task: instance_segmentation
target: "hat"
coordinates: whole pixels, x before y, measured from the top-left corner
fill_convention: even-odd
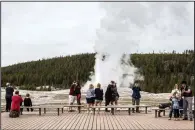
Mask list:
[[[9,86],[10,84],[11,83],[6,83],[6,86]]]
[[[115,83],[112,79],[111,83],[114,84]]]
[[[181,84],[187,84],[187,82],[186,81],[182,81]]]

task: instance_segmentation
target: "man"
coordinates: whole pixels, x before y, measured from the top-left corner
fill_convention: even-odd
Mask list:
[[[192,102],[193,98],[192,91],[188,85],[187,87],[187,82],[186,81],[182,81],[181,86],[182,84],[181,91],[181,96],[185,97],[183,99],[183,112],[184,116],[183,120],[188,120],[188,116],[189,116],[191,122],[192,120],[192,116],[193,118],[192,113]],[[187,108],[189,112],[189,113],[187,116]]]
[[[111,89],[115,84],[114,80],[113,82],[112,80],[110,84],[109,84],[105,93],[105,106],[109,105],[112,99],[112,90]],[[106,107],[105,111],[108,112],[109,112]]]
[[[132,96],[132,105],[139,105],[140,103],[141,94],[140,93],[141,90],[138,82],[136,81],[133,87],[132,88],[133,91]],[[136,107],[136,112],[139,113],[139,107]],[[134,113],[134,108],[132,109],[133,111]]]
[[[14,90],[13,87],[11,87],[10,83],[6,83],[6,87],[7,85],[6,90],[5,98],[6,100],[6,112],[9,112],[11,108],[12,97],[13,95]]]
[[[77,98],[77,105],[81,105],[81,101],[80,103],[81,97],[81,87],[78,81],[76,83],[75,93]],[[78,110],[80,110],[80,107],[78,107]]]

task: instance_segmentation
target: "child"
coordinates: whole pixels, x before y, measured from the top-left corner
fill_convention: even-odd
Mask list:
[[[20,113],[22,116],[23,109],[24,108],[20,107]],[[22,103],[21,101],[20,106],[22,106],[23,101]],[[21,95],[18,96],[23,97]]]
[[[27,93],[25,98],[24,101],[24,106],[28,107],[32,106],[32,102],[30,96],[31,95]],[[27,108],[28,113],[29,112],[29,108]],[[33,111],[32,107],[31,109],[31,113]]]
[[[97,107],[98,103],[101,107],[101,104],[103,100],[103,89],[101,89],[101,84],[99,83],[98,82],[97,87],[95,90],[95,104]],[[99,109],[98,113],[99,115],[100,108]]]
[[[172,103],[173,111],[175,120],[180,120],[178,119],[179,117],[179,100],[176,94],[176,93],[173,94]]]
[[[86,95],[86,99],[88,106],[88,114],[90,112],[89,108],[94,105],[95,99],[95,93],[94,86],[91,84],[90,83],[89,89],[87,91]]]

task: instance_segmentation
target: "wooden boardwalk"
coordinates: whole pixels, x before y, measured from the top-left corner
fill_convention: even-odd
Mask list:
[[[89,114],[84,111],[83,111],[79,114],[76,112],[69,112],[65,111],[64,113],[59,116],[57,116],[56,112],[48,112],[47,114],[39,116],[37,112],[24,112],[24,115],[23,115],[18,118],[9,118],[8,113],[4,112],[5,113],[1,113],[1,128],[4,130],[25,129],[26,130],[30,129],[49,130],[57,129],[62,130],[117,130],[137,130],[139,129],[150,130],[154,129],[155,130],[159,129],[164,130],[169,129],[174,130],[178,129],[185,130],[194,130],[194,122],[192,121],[175,121],[173,120],[169,121],[167,116],[165,117],[158,118],[154,118],[154,112],[151,112],[147,114],[141,113],[132,113],[132,115],[128,115],[127,111],[116,112],[115,116],[110,114],[112,113],[101,112],[98,114],[94,115],[90,113]]]

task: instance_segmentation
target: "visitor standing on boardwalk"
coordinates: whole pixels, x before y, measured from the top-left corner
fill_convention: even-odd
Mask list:
[[[95,106],[99,106],[97,105],[101,106],[101,104],[103,100],[103,89],[101,89],[101,85],[99,82],[97,85],[97,88],[95,88]],[[98,114],[100,112],[100,108],[98,110]]]
[[[95,90],[93,85],[91,83],[88,90],[87,89],[86,97],[86,101],[88,105],[88,114],[90,111],[90,107],[93,106],[94,106],[95,98]]]
[[[77,101],[77,105],[81,105],[81,87],[79,82],[77,80],[76,84],[75,91]],[[82,107],[78,107],[79,111],[81,108]]]
[[[187,82],[186,81],[182,81],[181,85],[182,83],[181,93],[182,91],[181,95],[183,96],[183,110],[184,116],[183,120],[188,120],[188,116],[189,117],[191,122],[192,120],[192,102],[193,98],[192,91],[188,85],[187,87]],[[186,113],[189,112],[188,114]],[[188,112],[187,110],[188,108]]]
[[[139,84],[138,81],[136,81],[133,86],[132,89],[133,93],[132,94],[132,105],[139,105],[140,103],[141,94],[140,93],[141,89]],[[136,107],[136,112],[139,113],[139,107]],[[133,111],[134,113],[134,108],[132,109]]]
[[[74,102],[76,98],[75,90],[76,88],[76,82],[73,82],[71,85],[69,93],[69,105],[73,105]],[[69,109],[70,113],[72,111],[72,107],[70,107]]]
[[[116,83],[115,82],[113,86],[112,84],[111,90],[112,96],[111,100],[111,104],[115,103],[115,105],[118,105],[119,96],[119,92],[118,94]]]
[[[181,96],[181,91],[179,89],[178,84],[175,84],[174,88],[171,92],[170,100],[171,102],[171,106],[169,114],[169,120],[171,120],[173,111],[173,105],[172,98],[174,97],[175,99],[175,93],[176,95],[179,99],[180,102]]]
[[[110,103],[112,99],[112,93],[111,89],[115,84],[114,80],[113,82],[112,80],[110,84],[109,84],[105,93],[105,106],[108,106]],[[109,112],[107,108],[104,110],[107,112]]]
[[[174,92],[172,98],[172,112],[173,110],[175,120],[179,120],[179,96],[177,92]]]
[[[6,112],[9,112],[11,108],[12,97],[13,95],[14,90],[13,87],[11,87],[10,83],[6,83],[6,87],[7,86],[5,91],[6,91],[5,97],[6,101]]]

